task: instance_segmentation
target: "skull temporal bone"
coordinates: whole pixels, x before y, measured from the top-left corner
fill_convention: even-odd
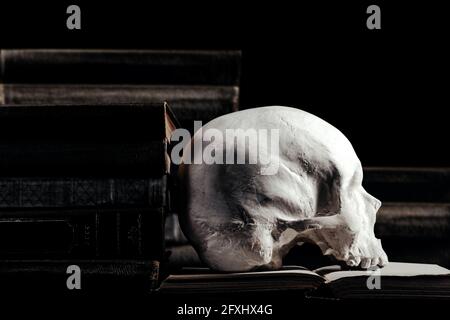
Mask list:
[[[272,161],[278,161],[278,172],[273,175],[261,175],[259,164],[182,164],[180,168],[181,182],[186,194],[185,211],[181,220],[182,229],[197,251],[202,260],[213,269],[224,271],[246,271],[261,267],[272,269],[280,268],[283,256],[300,241],[308,241],[317,244],[324,254],[330,254],[352,266],[370,267],[387,264],[387,257],[374,233],[375,217],[381,203],[362,188],[362,166],[350,143],[341,132],[323,120],[306,112],[294,108],[273,106],[245,110],[225,115],[215,119],[204,126],[203,131],[213,128],[224,133],[228,129],[279,129],[279,153],[267,155]],[[193,144],[203,137],[198,132],[187,147],[185,154],[189,155]]]

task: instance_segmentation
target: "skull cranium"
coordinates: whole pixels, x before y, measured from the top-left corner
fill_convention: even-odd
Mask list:
[[[323,254],[330,254],[352,266],[370,267],[387,264],[387,257],[374,233],[376,213],[381,205],[380,201],[366,192],[362,186],[362,166],[350,143],[341,132],[323,120],[306,112],[293,108],[273,106],[244,110],[220,117],[203,126],[203,131],[212,128],[224,133],[226,129],[279,129],[279,149],[277,154],[269,152],[266,156],[273,161],[277,161],[278,171],[272,175],[261,175],[259,164],[188,164],[188,160],[180,166],[181,181],[186,193],[185,211],[180,221],[184,232],[196,249],[203,261],[214,269],[225,271],[246,271],[261,267],[272,269],[281,267],[282,259],[289,250],[299,242],[309,241],[319,246]],[[185,150],[185,161],[195,143],[206,144],[201,134],[197,133]]]

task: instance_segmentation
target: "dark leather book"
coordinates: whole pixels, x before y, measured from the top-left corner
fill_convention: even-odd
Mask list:
[[[124,258],[156,260],[161,261],[164,254],[164,229],[165,208],[147,208],[120,209],[116,208],[108,209],[49,209],[11,210],[1,209],[0,214],[0,256],[4,259],[100,259]]]
[[[119,176],[138,176],[156,177],[169,172],[169,167],[165,155],[167,148],[163,142],[152,142],[140,145],[135,145],[91,144],[39,142],[35,143],[28,143],[0,144],[0,153],[5,156],[0,159],[0,167],[5,176],[9,175],[14,176],[21,174],[28,176],[38,175],[51,176],[71,175],[80,176],[109,176],[115,172]]]
[[[240,76],[240,61],[241,55],[239,51],[202,51],[146,50],[116,50],[44,49],[1,49],[0,54],[0,81],[6,83],[93,83],[164,84],[183,85],[187,84],[204,85],[238,85]]]
[[[112,178],[108,179],[82,178],[34,178],[14,177],[0,178],[0,209],[9,208],[94,208],[127,207],[163,207],[168,205],[168,175],[158,178],[141,179],[137,178]]]
[[[425,239],[433,239],[437,241],[442,240],[450,247],[450,241],[448,241],[450,237],[450,204],[446,203],[422,203],[406,202],[404,203],[384,203],[377,214],[377,218],[375,226],[376,233],[383,239],[392,237],[403,238],[408,241],[416,239],[424,240]],[[420,248],[414,247],[417,251]]]
[[[450,185],[450,168],[407,167],[365,167],[364,174],[363,184],[366,190],[384,202],[417,202],[446,203],[450,202],[450,191],[448,186]]]
[[[383,204],[377,214],[377,218],[375,226],[375,233],[382,241],[383,247],[387,253],[390,259],[397,261],[412,261],[424,263],[435,263],[448,268],[450,267],[450,204],[446,203],[427,203],[407,202],[389,203]]]
[[[219,116],[238,110],[239,98],[239,86],[197,86],[149,85],[91,84],[0,84],[0,104],[26,104],[47,103],[58,104],[99,103],[103,104],[120,103],[162,103],[166,101],[175,113],[182,127],[192,129],[194,119],[205,123]]]
[[[168,106],[162,103],[155,105],[122,105],[118,104],[104,105],[7,105],[0,108],[0,170],[3,176],[117,176],[136,175],[140,177],[159,177],[171,171],[167,150],[171,133],[175,130],[177,122]]]
[[[95,259],[35,260],[12,259],[14,260],[0,260],[0,292],[11,294],[16,293],[22,296],[29,294],[80,294],[93,293],[129,295],[148,293],[157,288],[160,268],[160,262],[156,260],[134,259],[124,259],[102,260]],[[71,273],[67,273],[68,266],[78,266],[80,270],[80,290],[68,290],[67,281]]]

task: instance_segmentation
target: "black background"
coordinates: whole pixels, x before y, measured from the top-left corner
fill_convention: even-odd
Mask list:
[[[450,156],[448,152],[449,62],[448,30],[446,12],[438,3],[427,2],[419,3],[397,1],[388,3],[377,1],[366,2],[332,1],[277,1],[248,3],[244,1],[210,1],[158,2],[154,1],[107,3],[73,0],[50,4],[43,1],[0,3],[0,48],[169,48],[192,49],[241,49],[243,53],[243,68],[241,86],[241,104],[242,108],[276,104],[299,107],[323,118],[344,132],[353,144],[364,165],[415,166],[450,166]],[[67,30],[66,25],[66,7],[71,4],[78,4],[81,8],[82,30]],[[378,4],[381,8],[382,30],[367,30],[366,25],[366,7],[371,4]]]

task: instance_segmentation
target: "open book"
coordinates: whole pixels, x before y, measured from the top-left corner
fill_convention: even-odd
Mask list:
[[[428,298],[450,298],[450,270],[433,264],[420,264],[391,262],[386,267],[373,270],[342,270],[340,266],[330,266],[317,269],[312,271],[298,266],[288,266],[276,271],[265,271],[238,273],[214,273],[207,269],[184,269],[183,273],[171,275],[161,284],[161,291],[167,293],[181,294],[200,293],[257,292],[296,290],[308,292],[327,292],[327,295],[336,298]]]

